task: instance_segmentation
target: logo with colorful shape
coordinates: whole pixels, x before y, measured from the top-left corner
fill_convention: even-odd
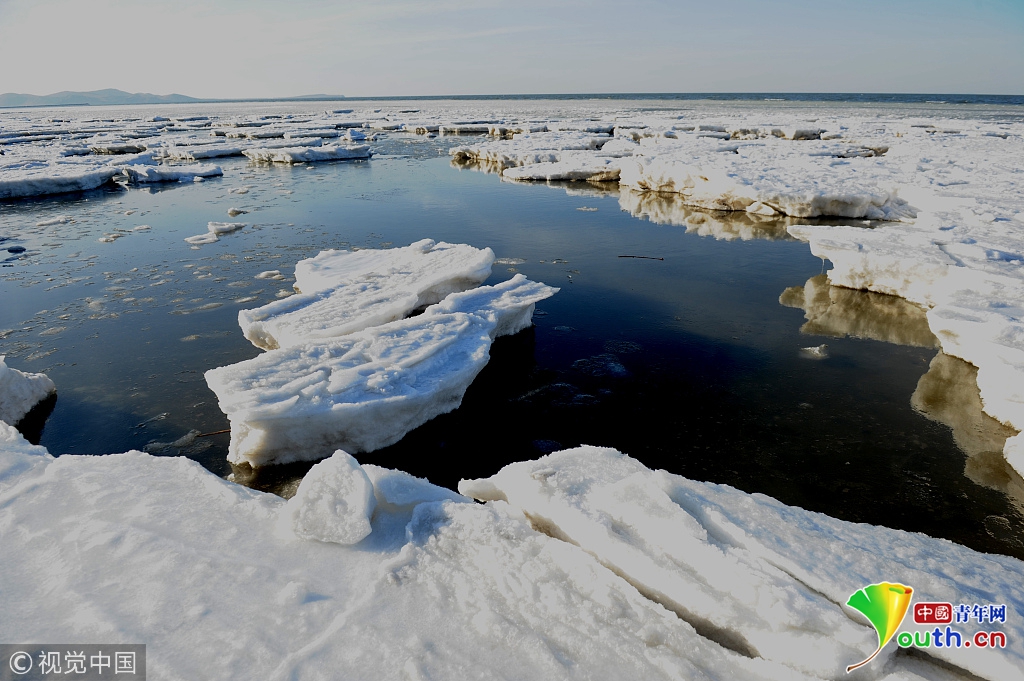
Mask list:
[[[897,632],[907,613],[912,599],[913,591],[911,587],[896,583],[882,582],[864,587],[850,596],[847,604],[865,616],[875,629],[878,637],[878,647],[870,656],[861,662],[846,667],[847,674],[863,666],[874,659]]]

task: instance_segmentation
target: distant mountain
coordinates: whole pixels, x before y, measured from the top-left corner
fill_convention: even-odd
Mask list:
[[[186,103],[203,101],[198,99],[179,94],[157,95],[146,93],[130,93],[115,89],[106,89],[87,92],[65,91],[43,96],[13,93],[0,94],[0,107],[55,106],[82,105],[162,104],[167,103]]]

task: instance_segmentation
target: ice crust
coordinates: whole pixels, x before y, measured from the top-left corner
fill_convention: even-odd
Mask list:
[[[151,641],[147,671],[158,678],[522,678],[802,680],[845,678],[843,668],[875,648],[870,625],[842,605],[854,590],[887,578],[912,585],[921,599],[989,602],[995,594],[1014,615],[1024,609],[1024,564],[918,535],[832,519],[737,490],[654,471],[615,451],[586,447],[511,465],[490,479],[462,483],[462,489],[487,502],[482,505],[404,473],[358,463],[340,453],[313,468],[296,497],[288,501],[219,479],[191,460],[132,452],[105,456],[51,456],[0,423],[0,572],[4,577],[0,639],[81,640],[92,637]],[[1020,678],[1024,635],[1019,619],[1010,615],[1004,628],[1010,645],[999,652],[931,649],[923,656],[896,655],[891,645],[857,677],[893,681]],[[322,539],[366,527],[370,531],[353,545]],[[291,531],[298,507],[314,538],[301,540]],[[733,651],[741,641],[766,647],[758,657]],[[686,597],[685,609],[662,605]]]
[[[7,366],[4,355],[0,355],[0,420],[10,425],[16,424],[37,404],[57,391],[52,380],[43,373],[27,373]]]
[[[354,316],[350,326],[363,330],[272,350],[249,360],[206,372],[206,379],[231,423],[230,462],[254,465],[319,459],[339,448],[351,453],[372,451],[397,442],[408,432],[431,419],[458,407],[468,386],[487,363],[492,340],[499,335],[517,332],[530,324],[535,304],[559,290],[529,280],[518,274],[504,283],[452,294],[417,316],[381,324],[376,319]],[[494,254],[486,253],[487,267]]]
[[[301,293],[254,309],[240,311],[238,318],[245,337],[259,348],[271,349],[340,336],[372,326],[400,319],[418,308],[437,303],[450,293],[478,286],[490,275],[494,254],[490,249],[479,249],[466,245],[439,243],[426,239],[401,248],[383,250],[369,249],[355,251],[331,250],[297,263],[295,271],[296,287]]]

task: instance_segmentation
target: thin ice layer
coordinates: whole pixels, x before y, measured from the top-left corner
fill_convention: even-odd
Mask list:
[[[4,355],[0,355],[0,420],[11,425],[18,423],[34,406],[57,391],[52,380],[44,374],[38,373],[27,373],[6,366]]]
[[[500,333],[513,333],[529,325],[534,305],[558,290],[517,276],[504,283],[455,294],[428,309],[421,315],[367,328],[345,336],[272,350],[247,361],[206,372],[206,379],[231,423],[230,462],[258,465],[320,459],[339,448],[351,453],[372,451],[399,441],[406,433],[438,415],[457,409],[468,386],[488,361],[491,341]]]
[[[853,592],[871,583],[894,581],[914,587],[916,601],[1003,603],[1015,613],[1024,608],[1024,565],[1016,559],[980,554],[954,544],[904,532],[843,522],[787,506],[761,495],[748,495],[727,487],[690,481],[661,471],[651,471],[633,459],[607,448],[584,447],[555,453],[535,461],[510,464],[492,478],[459,483],[461,493],[483,500],[504,500],[523,511],[537,528],[583,548],[650,598],[666,606],[706,636],[744,654],[776,662],[817,678],[841,678],[846,666],[866,658],[878,643],[872,627],[843,605]],[[1024,641],[1008,639],[1008,646],[997,654],[975,655],[969,650],[932,647],[918,651],[986,679],[1017,678],[1024,663]],[[883,669],[901,667],[892,644],[866,673],[877,679]],[[987,625],[962,625],[968,634]],[[917,628],[907,621],[902,629]]]
[[[414,310],[440,301],[448,294],[477,286],[490,275],[494,254],[490,249],[479,249],[463,244],[439,243],[426,239],[402,248],[379,250],[374,249],[325,251],[296,265],[296,287],[303,293],[250,310],[240,310],[238,318],[245,337],[258,347],[266,349],[288,347],[318,339],[332,338],[402,318]]]

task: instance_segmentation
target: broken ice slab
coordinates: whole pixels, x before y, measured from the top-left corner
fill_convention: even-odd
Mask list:
[[[138,165],[124,166],[120,171],[133,183],[150,183],[184,181],[193,181],[198,178],[218,177],[223,175],[223,170],[218,166],[210,164],[193,164],[195,165],[173,166]]]
[[[319,147],[295,147],[247,149],[242,153],[251,160],[257,162],[288,163],[296,163],[343,160],[367,159],[371,155],[369,145],[355,145],[347,146],[326,145]]]
[[[117,168],[93,163],[36,160],[25,160],[0,166],[0,200],[89,190],[97,188],[109,182],[121,171]]]
[[[416,309],[438,302],[450,293],[462,291],[480,285],[490,274],[494,255],[490,248],[479,249],[463,244],[438,243],[426,238],[403,248],[325,251],[296,265],[296,287],[302,293],[258,308],[239,311],[239,324],[246,338],[259,348],[270,349],[291,346],[318,339],[332,338],[402,318]]]
[[[52,380],[44,374],[38,373],[26,373],[6,366],[4,355],[0,355],[0,420],[10,425],[16,424],[37,404],[57,391]]]
[[[518,276],[506,282],[452,295],[418,316],[368,328],[343,337],[278,349],[239,363],[206,372],[206,380],[232,424],[228,461],[255,465],[319,459],[340,448],[351,453],[372,451],[397,442],[408,432],[436,416],[457,409],[468,386],[487,363],[492,338],[527,327],[535,304],[559,290]]]

